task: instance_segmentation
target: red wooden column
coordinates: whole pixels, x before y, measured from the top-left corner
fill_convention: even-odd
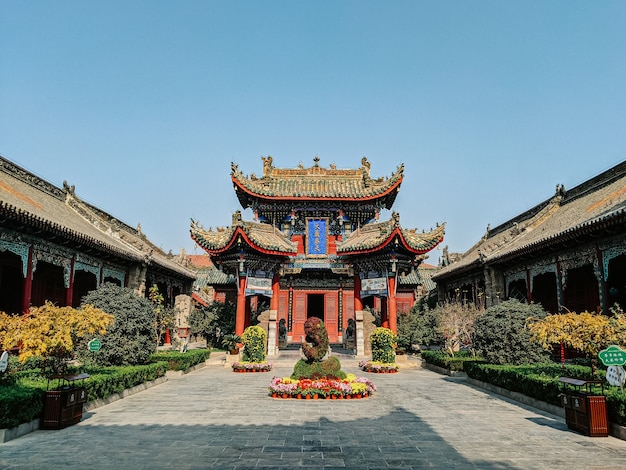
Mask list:
[[[395,333],[397,333],[397,310],[396,291],[395,287],[396,279],[394,276],[388,277],[388,287],[389,291],[388,298],[388,307],[387,311],[388,317],[388,328],[392,330]]]
[[[361,284],[360,277],[358,273],[354,273],[354,311],[361,311],[363,310],[363,306],[361,297],[360,293],[361,289]]]
[[[279,299],[279,292],[280,288],[279,281],[280,277],[278,273],[275,273],[272,280],[272,297],[270,303],[270,310],[278,311]]]
[[[246,304],[247,306],[245,291],[245,287],[246,279],[245,275],[239,277],[239,285],[237,301],[236,319],[235,332],[236,335],[240,335],[244,332],[246,319]]]
[[[29,311],[31,302],[33,272],[32,268],[33,248],[31,245],[29,249],[27,265],[26,273],[26,277],[24,280],[23,290],[22,301],[21,309],[23,313],[27,313]]]
[[[389,328],[389,301],[390,303],[389,297],[380,297],[381,324],[382,328]]]

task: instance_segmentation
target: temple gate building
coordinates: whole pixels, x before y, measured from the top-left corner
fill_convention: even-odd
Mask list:
[[[191,225],[191,238],[209,254],[215,266],[226,275],[235,276],[237,287],[236,333],[241,334],[250,323],[250,310],[263,301],[269,306],[270,319],[277,323],[278,341],[300,343],[304,336],[304,323],[308,317],[316,316],[324,320],[331,343],[341,343],[347,335],[354,334],[354,325],[366,307],[379,314],[382,325],[396,331],[398,311],[407,311],[413,306],[420,281],[417,269],[427,253],[443,241],[444,225],[423,232],[402,228],[398,212],[393,212],[389,220],[379,221],[381,210],[391,210],[402,183],[404,166],[400,165],[390,177],[371,178],[369,161],[364,156],[358,169],[323,168],[315,156],[313,166],[306,168],[301,164],[296,168],[274,168],[272,156],[263,157],[263,176],[244,175],[236,164],[232,164],[231,178],[242,209],[252,209],[254,221],[243,221],[241,211],[235,211],[230,227],[207,230],[194,220]]]

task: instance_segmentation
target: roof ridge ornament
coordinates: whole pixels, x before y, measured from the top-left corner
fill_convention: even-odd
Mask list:
[[[399,212],[393,211],[392,212],[392,216],[393,224],[394,228],[399,228],[400,226],[400,216]]]
[[[232,215],[232,226],[241,226],[243,225],[242,218],[242,214],[240,210],[236,210]]]
[[[272,164],[273,162],[273,157],[269,155],[267,157],[263,157],[263,155],[261,158],[263,162],[263,176],[269,176],[274,168]]]

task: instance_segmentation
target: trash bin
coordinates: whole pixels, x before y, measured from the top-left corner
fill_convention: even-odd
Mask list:
[[[86,401],[87,396],[87,392],[84,386],[84,380],[89,377],[89,374],[78,374],[60,377],[67,383],[58,390],[47,390],[45,396],[43,420],[41,422],[41,429],[60,429],[70,425],[78,423],[82,418],[83,406]],[[80,385],[76,385],[78,380],[82,381]]]
[[[566,377],[559,377],[559,381],[562,387],[562,392],[560,395],[561,403],[565,410],[567,428],[592,437],[607,437],[609,434],[609,428],[605,395],[594,393],[594,386],[598,385],[602,386],[602,381],[596,380],[591,380],[577,379]]]

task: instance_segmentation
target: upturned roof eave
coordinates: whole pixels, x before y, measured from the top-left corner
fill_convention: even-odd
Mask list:
[[[626,209],[622,209],[608,216],[604,216],[589,220],[558,233],[549,236],[525,245],[514,250],[505,252],[487,257],[486,262],[496,264],[506,262],[519,256],[530,255],[560,244],[566,241],[574,240],[583,235],[592,233],[599,230],[626,222]]]
[[[191,238],[203,249],[211,256],[215,256],[229,252],[236,242],[238,237],[241,236],[244,243],[260,253],[266,255],[279,256],[283,257],[294,256],[297,254],[297,250],[289,251],[270,250],[259,245],[251,239],[242,227],[238,226],[233,231],[228,241],[220,248],[216,248],[212,249],[205,246],[202,241],[195,234],[193,230],[191,232]]]
[[[236,187],[236,191],[240,201],[245,208],[249,207],[247,202],[238,191],[242,191],[248,198],[260,199],[272,202],[279,201],[279,202],[300,201],[335,201],[361,203],[365,201],[374,201],[387,199],[391,198],[391,201],[385,206],[389,209],[396,197],[403,179],[402,175],[390,186],[380,193],[368,195],[361,197],[333,196],[305,196],[283,195],[266,195],[255,192],[243,184],[235,175],[231,175],[231,179]]]
[[[143,260],[143,256],[132,252],[119,249],[101,240],[85,235],[46,219],[40,217],[18,208],[10,204],[0,201],[0,212],[6,214],[10,219],[36,229],[44,230],[57,235],[81,245],[84,245],[101,252],[106,253],[119,258],[134,261],[138,261]]]
[[[443,234],[437,241],[427,248],[418,249],[411,246],[407,241],[400,228],[394,228],[387,237],[387,238],[377,245],[373,247],[369,247],[361,250],[342,251],[338,248],[338,254],[345,256],[349,256],[369,254],[377,252],[388,246],[394,239],[397,235],[401,243],[401,246],[407,251],[415,255],[420,255],[428,253],[430,251],[443,241]]]

